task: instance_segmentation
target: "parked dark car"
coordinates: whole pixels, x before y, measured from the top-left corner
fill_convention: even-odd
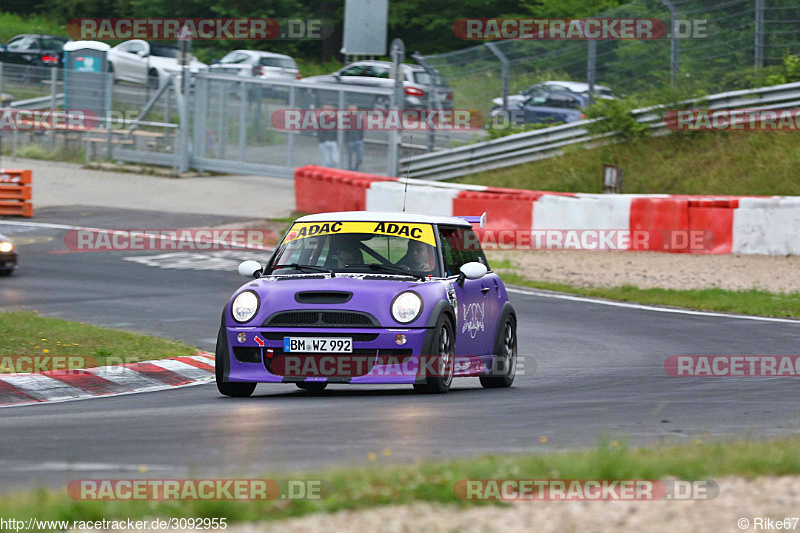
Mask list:
[[[63,67],[63,46],[71,39],[47,35],[24,34],[13,37],[5,44],[0,44],[0,62],[41,67]]]
[[[534,93],[523,100],[509,105],[509,118],[512,123],[517,124],[542,123],[567,123],[585,119],[583,108],[590,104],[588,98],[570,91],[550,90],[542,90]],[[492,116],[502,112],[501,108],[494,108],[492,112]]]

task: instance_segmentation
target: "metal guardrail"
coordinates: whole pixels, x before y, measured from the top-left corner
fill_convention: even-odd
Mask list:
[[[9,107],[13,109],[17,108],[32,109],[48,109],[52,107],[54,99],[60,102],[63,100],[64,94],[62,93],[58,93],[53,97],[48,95],[41,97],[15,101],[9,104]]]
[[[581,121],[513,135],[497,139],[410,157],[400,162],[403,176],[407,172],[410,177],[429,180],[442,180],[474,173],[506,167],[562,155],[564,146],[583,144],[587,149],[616,142],[616,134],[590,135],[586,126],[600,119]],[[734,91],[707,96],[700,101],[704,109],[776,109],[800,107],[800,82],[755,89]],[[632,111],[638,123],[647,124],[654,136],[669,133],[662,118],[667,106],[653,106]],[[687,105],[698,104],[698,99],[680,102]]]

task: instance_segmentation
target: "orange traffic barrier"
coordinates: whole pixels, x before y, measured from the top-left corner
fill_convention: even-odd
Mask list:
[[[16,216],[33,217],[32,192],[32,170],[25,170],[0,169],[0,215],[7,216]]]

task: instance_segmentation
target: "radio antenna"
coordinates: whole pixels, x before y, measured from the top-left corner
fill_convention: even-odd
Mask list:
[[[410,158],[410,154],[411,146],[409,146],[407,160],[406,179],[405,183],[403,205],[402,212],[405,212],[406,206],[407,191],[408,187],[408,182],[410,170],[410,165],[411,163]],[[410,145],[413,145],[413,132],[410,136]]]

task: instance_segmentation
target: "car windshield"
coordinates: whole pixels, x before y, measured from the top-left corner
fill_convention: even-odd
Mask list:
[[[276,67],[294,69],[297,67],[293,59],[289,58],[275,57],[261,57],[259,63],[260,66],[271,67]]]
[[[160,57],[177,58],[180,50],[176,47],[164,45],[154,44],[150,43],[150,53],[151,55]]]
[[[400,274],[406,273],[417,276],[438,275],[440,269],[433,231],[431,225],[381,222],[323,222],[319,223],[297,223],[293,225],[274,256],[271,268],[273,272],[282,273],[291,270],[290,265],[305,265],[338,272]]]

